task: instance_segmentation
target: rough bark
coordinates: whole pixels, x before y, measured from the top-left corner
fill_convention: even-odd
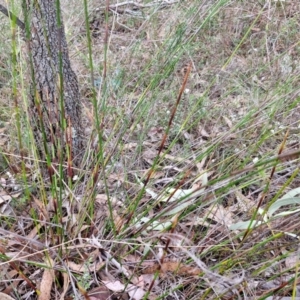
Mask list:
[[[25,17],[26,33],[26,37],[31,65],[32,80],[30,94],[30,108],[31,124],[41,160],[45,161],[47,156],[51,158],[52,162],[69,161],[73,161],[73,165],[79,166],[82,157],[84,146],[84,139],[82,122],[80,98],[77,78],[71,67],[63,22],[59,25],[55,0],[23,0],[23,9]]]

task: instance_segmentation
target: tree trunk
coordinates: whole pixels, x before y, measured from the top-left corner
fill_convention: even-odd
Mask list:
[[[49,157],[52,163],[61,162],[68,162],[68,166],[73,165],[78,167],[82,159],[84,148],[84,139],[82,122],[81,107],[77,78],[71,67],[63,22],[60,16],[60,12],[56,7],[56,1],[52,0],[23,0],[23,9],[25,18],[26,36],[29,54],[32,76],[32,80],[30,94],[30,105],[29,107],[32,127],[35,140],[41,161],[48,161],[48,169],[49,169]]]

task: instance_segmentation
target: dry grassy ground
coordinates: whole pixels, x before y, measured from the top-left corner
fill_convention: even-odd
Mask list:
[[[38,183],[32,144],[25,115],[21,115],[20,120],[24,149],[19,149],[15,138],[18,127],[16,108],[10,99],[13,83],[18,86],[19,106],[25,108],[27,89],[24,45],[19,41],[18,74],[12,74],[10,25],[6,17],[0,16],[0,143],[2,153],[0,157],[0,292],[16,299],[240,299],[276,299],[299,296],[299,192],[299,111],[300,3],[296,1],[230,1],[226,0],[111,2],[109,13],[105,15],[105,1],[89,1],[89,28],[91,35],[92,58],[89,53],[83,3],[72,0],[62,3],[71,59],[79,80],[85,116],[87,137],[91,137],[85,164],[81,171],[82,180],[71,187],[59,187],[62,211],[60,220],[55,209],[57,202],[49,182]],[[96,189],[91,188],[89,181],[94,171],[88,153],[95,150],[96,137],[95,116],[100,117],[103,157]],[[97,87],[96,108],[93,104],[91,89],[92,83]],[[28,158],[22,172],[20,150]],[[177,106],[176,101],[181,87],[184,92]],[[91,83],[91,58],[95,82]],[[170,122],[175,107],[175,118]],[[183,85],[186,75],[189,81]]]

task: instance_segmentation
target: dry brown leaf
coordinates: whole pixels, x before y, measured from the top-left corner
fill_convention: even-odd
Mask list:
[[[53,267],[53,262],[50,258],[46,260],[50,266],[49,265],[49,269],[45,269],[42,278],[40,288],[40,295],[38,296],[38,300],[51,300],[51,292],[52,284],[54,280],[55,277]]]
[[[125,287],[124,284],[123,284],[119,281],[110,281],[104,280],[102,281],[105,286],[110,290],[114,292],[121,292],[123,291]]]
[[[14,298],[13,298],[8,295],[1,292],[0,293],[0,299],[3,300],[14,300]]]
[[[94,288],[88,292],[89,299],[92,300],[106,300],[110,299],[111,294],[109,290],[104,286],[101,286]]]
[[[127,288],[126,289],[126,290],[131,298],[132,299],[139,300],[143,299],[146,292],[142,289],[138,287],[131,284],[129,284]]]
[[[125,290],[129,295],[131,298],[132,299],[139,300],[144,298],[145,292],[144,290],[132,284],[123,285],[120,281],[113,281],[115,282],[110,281],[106,281],[104,280],[103,282],[106,287],[110,290],[116,292],[121,292]]]
[[[3,190],[0,195],[0,204],[1,204],[12,199],[12,197],[4,192]]]

